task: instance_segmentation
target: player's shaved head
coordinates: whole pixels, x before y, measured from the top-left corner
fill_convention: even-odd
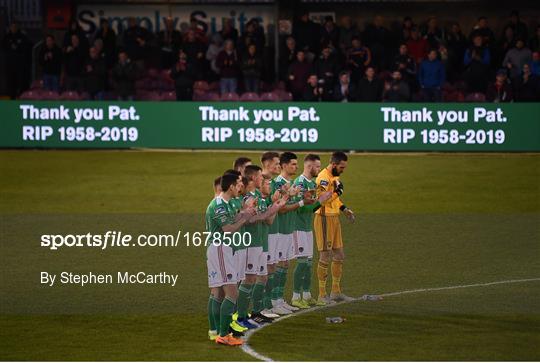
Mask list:
[[[258,172],[262,171],[262,168],[257,165],[247,165],[244,171],[244,176],[248,179],[250,180],[258,174]]]
[[[269,176],[274,176],[279,174],[281,170],[280,165],[280,161],[279,154],[276,152],[269,151],[264,153],[261,158],[261,162],[264,169],[263,173],[265,174],[269,174]]]
[[[236,175],[237,178],[241,176],[241,173],[238,171],[233,169],[229,169],[224,172],[224,176],[226,174],[231,174]]]
[[[265,162],[271,161],[275,158],[279,158],[279,154],[276,152],[269,151],[264,153],[263,153],[261,157],[261,163],[264,165]]]
[[[318,155],[314,154],[307,154],[304,159],[304,162],[320,161],[320,157]]]
[[[316,177],[319,174],[321,167],[320,157],[318,155],[314,154],[308,154],[304,159],[304,174],[309,177],[312,178]]]

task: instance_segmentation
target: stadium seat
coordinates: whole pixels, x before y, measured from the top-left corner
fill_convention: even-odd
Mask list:
[[[161,100],[166,101],[176,101],[176,92],[174,91],[169,91],[167,92],[161,93]]]
[[[260,100],[266,102],[279,102],[280,100],[278,93],[274,92],[266,92],[261,95]]]
[[[276,90],[276,91],[279,97],[280,101],[288,102],[293,100],[292,94],[291,93],[284,90]]]
[[[486,98],[484,94],[483,93],[475,92],[477,93],[472,93],[467,95],[465,99],[466,102],[485,102]]]
[[[250,102],[256,102],[260,100],[258,94],[252,92],[248,92],[243,94],[242,94],[240,98],[241,101]]]
[[[209,84],[209,89],[207,90],[212,91],[217,91],[215,92],[219,91],[220,87],[220,86],[219,82],[212,82],[210,83]]]
[[[221,99],[220,95],[216,92],[208,92],[206,93],[205,94],[205,101],[209,101],[216,102],[221,100]]]
[[[80,98],[79,94],[75,91],[66,91],[61,94],[60,93],[59,99],[62,100],[79,100]]]
[[[38,79],[33,81],[30,87],[30,89],[43,89],[43,81],[42,79]]]
[[[237,93],[229,92],[221,95],[221,101],[239,101],[239,96]]]
[[[39,89],[32,89],[22,93],[19,97],[19,99],[24,100],[37,100],[41,99],[42,95],[43,95],[43,91]]]
[[[59,95],[57,92],[51,91],[44,91],[41,95],[40,99],[45,100],[57,100],[59,99]]]
[[[193,86],[193,89],[196,90],[208,91],[209,90],[209,86],[208,82],[204,81],[196,81]]]

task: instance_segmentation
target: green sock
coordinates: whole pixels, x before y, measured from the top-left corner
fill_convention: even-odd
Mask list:
[[[238,296],[237,305],[238,316],[240,319],[247,318],[247,314],[250,302],[250,299],[251,291],[254,285],[250,284],[242,283],[239,288],[239,292]]]
[[[235,308],[235,302],[228,297],[226,297],[223,301],[221,305],[220,314],[219,335],[223,337],[229,334],[229,327],[232,321],[232,316],[234,312]]]
[[[254,286],[252,293],[253,308],[253,312],[257,313],[261,311],[263,308],[263,297],[265,286],[265,284],[261,282],[257,282]]]
[[[285,288],[287,280],[287,278],[288,268],[284,267],[282,270],[280,279],[279,298],[283,299],[284,295]]]
[[[278,300],[280,297],[280,292],[281,280],[283,273],[283,268],[281,267],[277,267],[276,270],[274,277],[274,281],[272,289],[272,300]]]
[[[212,307],[209,307],[211,319],[209,319],[210,323],[210,330],[215,330],[216,332],[219,328],[221,303],[223,303],[214,297],[212,296],[211,295],[209,303]]]
[[[311,292],[311,288],[312,270],[313,262],[311,258],[308,258],[306,262],[306,266],[304,272],[303,286],[302,290],[305,292]]]
[[[264,294],[264,305],[266,309],[271,309],[272,307],[271,298],[272,300],[272,289],[274,284],[274,280],[275,274],[271,272],[268,276]]]
[[[214,299],[212,295],[210,295],[208,302],[208,309],[207,307],[208,312],[209,330],[213,331],[217,330],[217,326],[214,319],[213,310],[213,303]]]
[[[305,271],[307,266],[307,258],[303,257],[305,258],[298,258],[294,273],[293,286],[293,290],[294,292],[299,294],[302,292],[303,288],[303,280],[305,275]]]

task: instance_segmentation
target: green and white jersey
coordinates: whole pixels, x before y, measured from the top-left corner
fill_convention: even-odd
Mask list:
[[[276,218],[278,221],[278,233],[283,234],[291,234],[295,231],[296,211],[290,211],[292,212],[282,213],[277,215]],[[289,184],[287,185],[292,186],[292,181],[287,180],[282,176],[280,175],[274,179],[277,187],[278,185],[280,190],[284,185]],[[298,199],[296,197],[288,198],[287,205],[290,205],[296,203]]]
[[[313,209],[315,205],[318,205],[318,203],[310,205],[306,205],[297,209],[296,211],[296,230],[309,232],[313,230]],[[316,185],[315,181],[307,178],[302,174],[294,180],[293,185],[300,187],[299,200],[304,199],[304,194],[309,190],[313,190],[313,196],[315,199],[315,193]]]
[[[259,222],[252,224],[245,224],[245,231],[251,235],[251,245],[248,247],[261,247],[262,245],[261,233],[262,223],[260,220]],[[255,190],[251,192],[247,192],[244,197],[244,202],[253,197],[257,202],[257,214],[263,213],[266,209],[266,205],[259,190],[255,189]],[[264,210],[263,208],[264,203]]]
[[[218,233],[222,236],[218,239],[223,241],[223,226],[226,225],[233,224],[235,219],[236,214],[227,201],[220,197],[215,197],[210,203],[207,208],[205,216],[206,227],[206,231],[211,232],[213,236],[215,232]]]
[[[268,238],[270,226],[264,221],[263,220],[260,224],[260,229],[261,227],[260,234],[262,243],[263,251],[264,252],[268,252]],[[261,198],[261,204],[260,209],[263,214],[269,207],[272,203],[270,197],[266,198]]]
[[[234,218],[239,213],[242,208],[242,197],[236,197],[230,199],[229,204],[234,212]],[[242,243],[241,242],[240,246],[234,246],[234,243],[230,246],[234,249],[232,250],[238,250],[246,248],[246,246]],[[242,237],[245,231],[245,226],[243,226],[237,231]]]
[[[269,227],[269,234],[275,234],[279,233],[279,221],[277,217],[277,215],[273,222]],[[271,200],[271,197],[275,192],[277,190],[282,186],[276,182],[277,177],[270,181],[270,187],[271,191],[270,193],[269,200]],[[268,203],[268,207],[271,203],[271,201],[269,205]]]

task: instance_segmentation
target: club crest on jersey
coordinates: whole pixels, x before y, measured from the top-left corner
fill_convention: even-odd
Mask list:
[[[329,185],[329,182],[326,180],[321,180],[320,185],[325,187]]]

